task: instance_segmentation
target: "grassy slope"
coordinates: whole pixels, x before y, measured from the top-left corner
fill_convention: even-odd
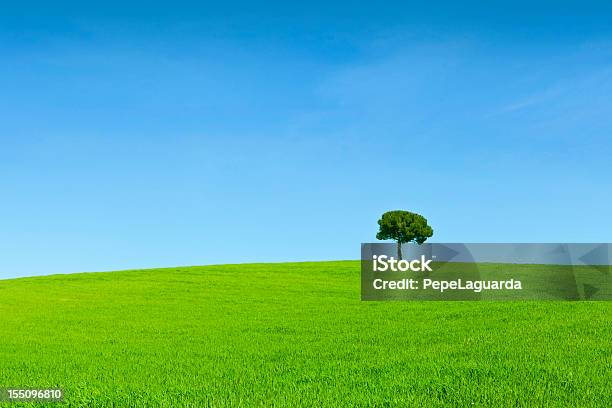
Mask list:
[[[341,262],[215,266],[56,276],[0,281],[0,386],[64,387],[69,403],[93,406],[130,406],[146,404],[155,406],[262,405],[354,406],[358,405],[485,406],[611,406],[612,302],[360,302],[359,297],[359,262]]]

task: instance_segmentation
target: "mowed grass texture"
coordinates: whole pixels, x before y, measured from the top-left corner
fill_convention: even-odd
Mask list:
[[[66,275],[0,281],[0,387],[62,387],[66,396],[64,406],[134,406],[195,407],[218,406],[424,406],[507,406],[612,407],[612,303],[599,302],[360,302],[360,262],[327,262],[212,266]]]

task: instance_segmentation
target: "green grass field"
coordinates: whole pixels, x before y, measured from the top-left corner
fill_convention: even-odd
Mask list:
[[[66,394],[65,406],[194,406],[424,406],[507,406],[612,407],[612,302],[360,302],[360,262],[332,262],[212,266],[50,276],[0,281],[0,387],[62,387]]]

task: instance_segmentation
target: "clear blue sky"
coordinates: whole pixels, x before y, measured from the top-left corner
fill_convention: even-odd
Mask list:
[[[439,2],[435,4],[320,2],[187,3],[179,1],[130,3],[109,1],[104,4],[42,2],[18,6],[4,5],[0,18],[0,277],[141,267],[261,261],[357,259],[360,242],[374,241],[379,214],[390,209],[408,209],[424,214],[435,229],[434,242],[612,242],[612,38],[612,7],[589,2]]]

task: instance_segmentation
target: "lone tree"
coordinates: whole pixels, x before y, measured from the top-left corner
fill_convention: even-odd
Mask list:
[[[406,211],[398,210],[385,212],[378,221],[379,227],[379,231],[375,237],[380,240],[394,239],[397,243],[397,248],[398,260],[402,259],[401,245],[404,243],[415,242],[420,245],[433,235],[433,230],[428,224],[426,219],[422,216],[418,214]]]

